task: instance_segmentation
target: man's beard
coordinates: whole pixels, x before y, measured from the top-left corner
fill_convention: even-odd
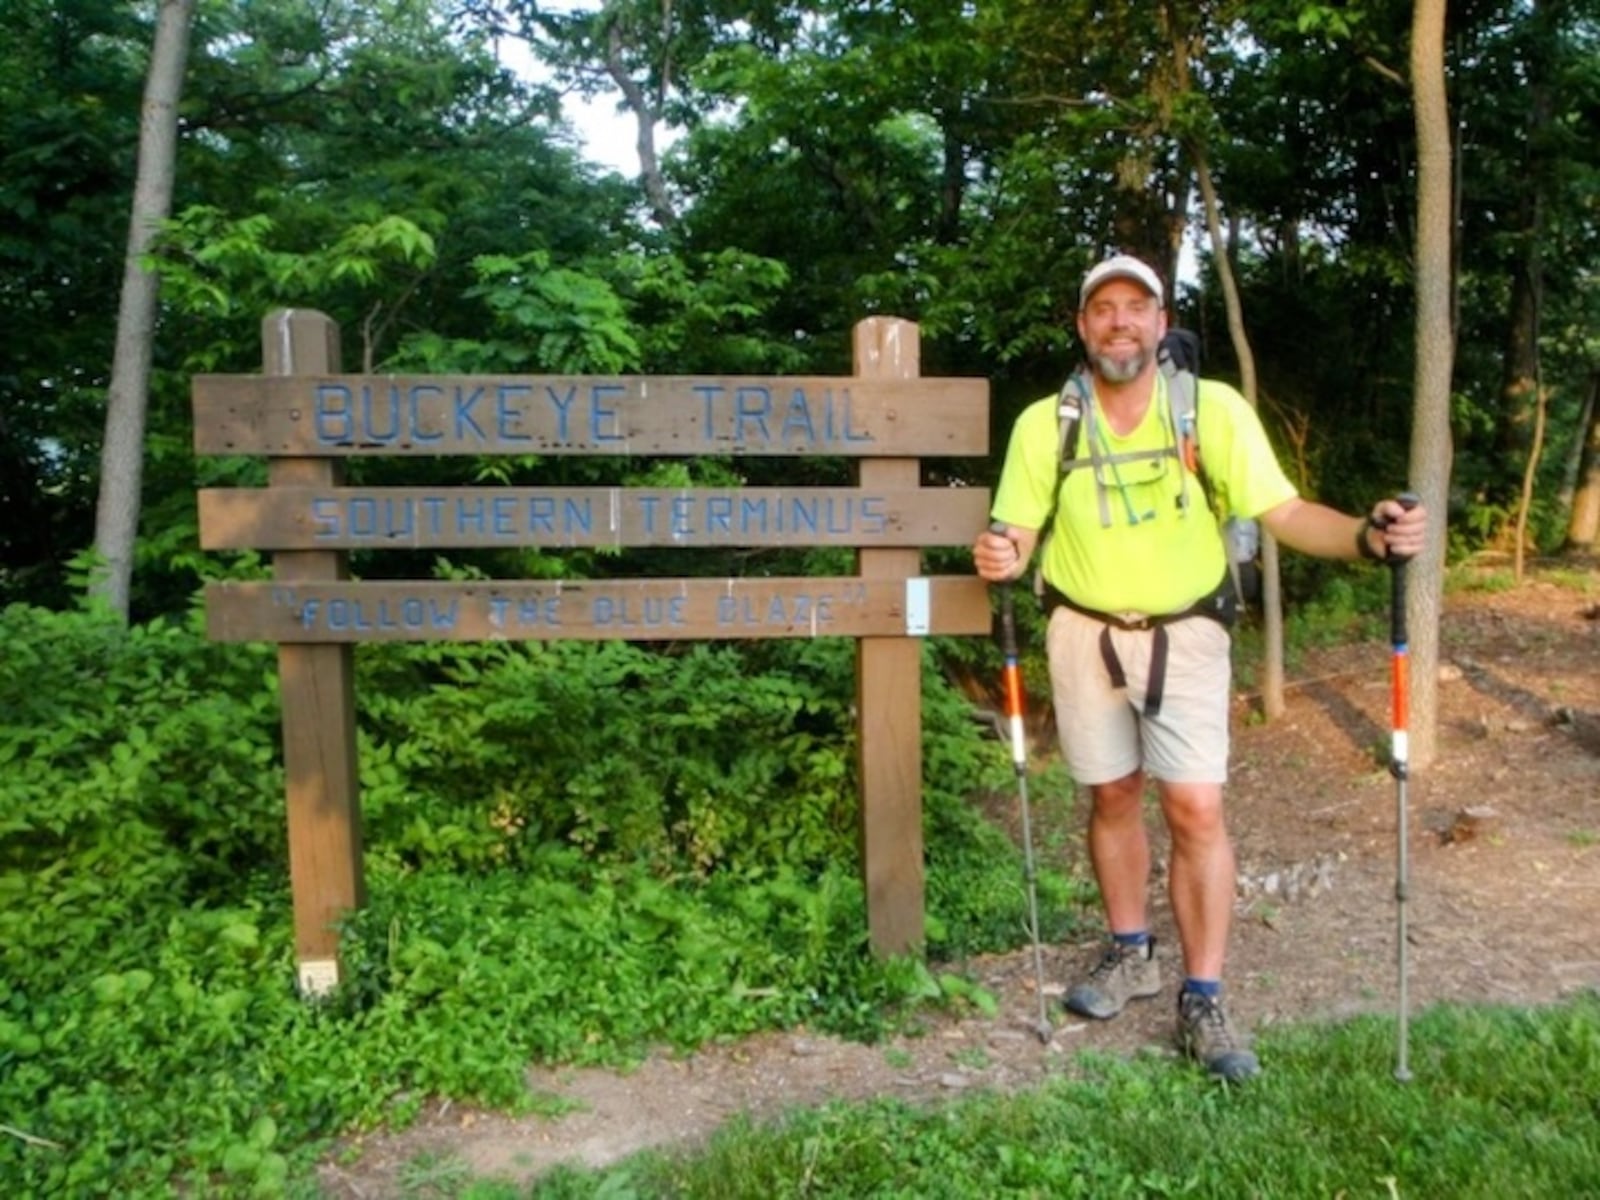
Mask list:
[[[1124,357],[1114,357],[1108,354],[1097,354],[1092,356],[1092,360],[1098,374],[1109,383],[1122,384],[1130,382],[1139,376],[1146,368],[1150,361],[1150,353],[1141,349],[1130,356]]]

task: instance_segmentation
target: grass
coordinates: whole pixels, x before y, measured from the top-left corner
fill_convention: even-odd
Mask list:
[[[893,1100],[825,1106],[770,1127],[736,1122],[695,1154],[646,1153],[601,1172],[561,1168],[526,1190],[482,1180],[460,1195],[541,1198],[666,1197],[1095,1197],[1099,1196],[1506,1198],[1593,1195],[1600,1180],[1600,998],[1592,995],[1551,1008],[1532,1010],[1439,1007],[1418,1015],[1410,1027],[1412,1082],[1394,1080],[1395,1023],[1370,1017],[1337,1026],[1278,1029],[1260,1039],[1266,1073],[1248,1086],[1228,1088],[1166,1059],[1085,1058],[1078,1073],[1015,1096],[978,1095],[928,1109]]]

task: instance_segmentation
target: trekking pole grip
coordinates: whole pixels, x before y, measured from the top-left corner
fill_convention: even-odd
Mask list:
[[[1406,623],[1406,567],[1410,556],[1390,553],[1386,560],[1391,570],[1391,643],[1396,646],[1406,645],[1408,638]],[[1416,508],[1420,502],[1420,497],[1414,492],[1404,491],[1395,498],[1406,511]]]

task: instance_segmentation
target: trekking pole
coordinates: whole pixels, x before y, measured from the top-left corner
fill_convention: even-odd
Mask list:
[[[1392,730],[1390,771],[1397,781],[1397,865],[1396,872],[1398,1007],[1396,1080],[1410,1082],[1412,1075],[1408,1063],[1408,974],[1406,906],[1408,896],[1408,826],[1407,822],[1409,658],[1406,619],[1406,556],[1390,554],[1386,560],[1391,570],[1391,666]],[[1420,502],[1417,494],[1406,492],[1396,498],[1403,508],[1412,509]]]
[[[1000,585],[1000,619],[1001,647],[1004,660],[1003,674],[1004,710],[1009,728],[1012,758],[1020,800],[1026,889],[1029,909],[1028,926],[1032,947],[1038,1014],[1034,1031],[1043,1043],[1049,1044],[1054,1034],[1046,1012],[1043,965],[1038,915],[1035,868],[1027,778],[1027,750],[1023,714],[1023,691],[1019,659],[1012,586],[1008,583]],[[1007,526],[995,522],[990,531],[1004,535]]]

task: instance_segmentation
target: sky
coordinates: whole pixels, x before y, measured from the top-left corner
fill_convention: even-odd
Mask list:
[[[636,131],[632,118],[616,111],[620,96],[612,93],[589,100],[570,94],[564,99],[564,114],[583,141],[585,157],[631,178],[639,173],[639,163],[635,147]],[[546,79],[547,75],[529,53],[527,45],[518,38],[508,37],[498,42],[497,51],[501,63],[531,80]],[[570,11],[592,10],[599,6],[591,0],[575,0],[565,8]],[[663,149],[666,141],[658,129],[658,150]]]
[[[590,102],[569,94],[563,102],[564,115],[583,139],[585,157],[629,177],[639,174],[639,162],[636,150],[636,127],[632,117],[616,113],[617,98],[610,96],[599,97]]]

